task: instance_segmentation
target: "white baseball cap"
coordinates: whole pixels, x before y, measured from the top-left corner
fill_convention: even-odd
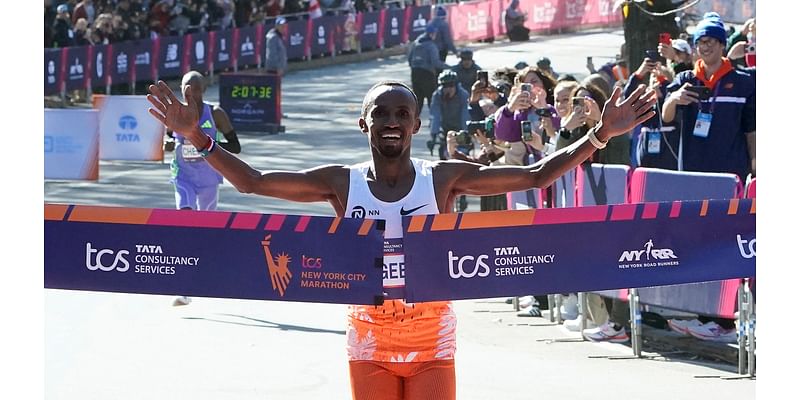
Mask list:
[[[692,51],[691,47],[687,41],[682,39],[672,39],[671,42],[671,47],[679,51],[690,54],[692,53]]]

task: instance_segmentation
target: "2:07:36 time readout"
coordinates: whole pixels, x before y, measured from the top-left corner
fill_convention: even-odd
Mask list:
[[[236,98],[271,98],[272,94],[272,86],[263,86],[241,85],[233,85],[231,89],[231,97]]]

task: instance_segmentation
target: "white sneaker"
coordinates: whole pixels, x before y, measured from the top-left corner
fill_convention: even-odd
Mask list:
[[[583,315],[578,315],[577,318],[564,321],[564,326],[567,330],[575,332],[580,332],[582,328],[581,326],[583,319]],[[591,320],[586,320],[586,329],[596,328],[598,326]]]
[[[712,321],[700,326],[694,326],[687,329],[689,334],[694,337],[703,340],[728,343],[733,343],[737,342],[737,334],[736,329],[725,329],[716,323]]]
[[[578,305],[578,298],[576,294],[570,293],[568,297],[562,303],[560,310],[561,315],[563,320],[573,320],[578,317],[579,312]]]
[[[180,306],[187,305],[191,303],[191,299],[187,296],[178,296],[173,302],[173,306]]]
[[[667,322],[670,329],[674,331],[682,334],[686,336],[690,335],[688,328],[693,327],[699,327],[703,325],[699,320],[695,319],[691,320],[669,319]]]
[[[520,308],[527,308],[533,305],[539,305],[537,300],[531,295],[527,296],[519,297],[518,302]]]
[[[520,310],[517,314],[518,317],[542,317],[542,313],[540,309],[536,305],[532,305],[532,306],[527,307]]]
[[[624,343],[629,341],[630,339],[623,326],[618,330],[615,329],[613,323],[609,321],[598,327],[590,329],[586,329],[582,331],[582,335],[587,339],[594,342],[603,342]]]

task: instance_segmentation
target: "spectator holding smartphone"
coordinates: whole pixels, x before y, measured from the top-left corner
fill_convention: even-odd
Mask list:
[[[677,75],[675,81],[667,87],[668,94],[662,110],[663,121],[668,123],[676,120],[681,136],[678,165],[679,170],[707,172],[720,172],[735,173],[744,181],[749,173],[756,174],[756,103],[755,78],[746,71],[735,69],[725,56],[726,46],[726,32],[722,21],[717,13],[705,13],[704,19],[698,24],[693,37],[696,51],[699,58],[692,71],[685,71]],[[707,100],[700,94],[704,92],[711,94]]]
[[[522,140],[521,121],[530,121],[533,128],[537,134],[530,144],[534,149],[541,151],[542,146],[536,136],[540,136],[544,133],[552,137],[560,126],[560,120],[553,105],[553,90],[555,83],[552,79],[534,67],[526,67],[515,76],[515,84],[512,88],[507,104],[500,108],[496,113],[496,139],[503,142],[508,148],[504,157],[504,163],[508,165],[528,165],[528,155],[533,153]]]

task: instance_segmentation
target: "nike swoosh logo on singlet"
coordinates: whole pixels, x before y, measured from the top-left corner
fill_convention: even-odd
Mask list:
[[[413,208],[409,210],[405,210],[403,205],[400,211],[401,216],[406,216],[414,212],[415,211],[427,206],[427,203],[420,206]]]

